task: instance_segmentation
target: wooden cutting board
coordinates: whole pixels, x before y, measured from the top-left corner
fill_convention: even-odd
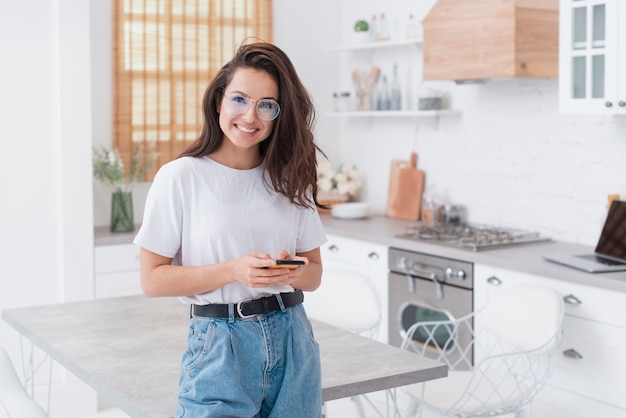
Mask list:
[[[390,179],[386,215],[393,218],[416,221],[419,219],[425,175],[423,171],[417,169],[417,154],[412,152],[410,161],[402,160],[392,160],[391,165]]]

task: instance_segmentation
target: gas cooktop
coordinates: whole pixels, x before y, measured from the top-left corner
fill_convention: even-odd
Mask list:
[[[432,226],[423,224],[419,224],[408,228],[405,233],[397,235],[397,237],[443,245],[474,251],[479,251],[514,246],[525,244],[550,241],[550,239],[542,236],[537,232],[525,230],[475,224],[440,224]]]

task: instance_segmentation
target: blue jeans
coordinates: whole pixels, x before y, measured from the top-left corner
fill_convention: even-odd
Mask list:
[[[179,384],[178,405],[175,417],[180,418],[235,417],[240,418],[257,417],[280,418],[288,417],[309,418],[320,418],[322,405],[321,388],[321,373],[319,347],[314,338],[311,325],[301,304],[286,310],[237,320],[192,317],[190,324],[187,349],[181,361],[181,375]]]

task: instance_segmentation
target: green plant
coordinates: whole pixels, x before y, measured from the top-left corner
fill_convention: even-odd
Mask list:
[[[155,161],[157,156],[153,144],[149,147],[141,146],[136,146],[133,151],[131,158],[129,170],[125,174],[124,164],[120,156],[119,151],[115,149],[111,150],[104,147],[93,149],[93,174],[95,178],[107,186],[113,191],[128,191],[130,188],[130,184],[144,179],[146,173]]]
[[[363,20],[359,20],[355,23],[354,30],[357,32],[367,32],[369,29],[369,25],[367,21]]]

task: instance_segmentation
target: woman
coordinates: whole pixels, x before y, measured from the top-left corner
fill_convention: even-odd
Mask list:
[[[257,43],[241,46],[234,58],[222,68],[206,90],[203,101],[205,123],[199,139],[177,159],[163,166],[156,175],[147,198],[143,224],[134,242],[141,247],[141,286],[146,296],[178,296],[192,307],[187,348],[182,358],[176,417],[321,417],[321,384],[319,350],[302,305],[302,291],[313,291],[320,285],[322,266],[319,248],[326,240],[316,206],[316,147],[312,132],[314,109],[310,98],[287,55],[273,44]],[[300,260],[304,265],[293,269],[276,268],[278,260]]]

